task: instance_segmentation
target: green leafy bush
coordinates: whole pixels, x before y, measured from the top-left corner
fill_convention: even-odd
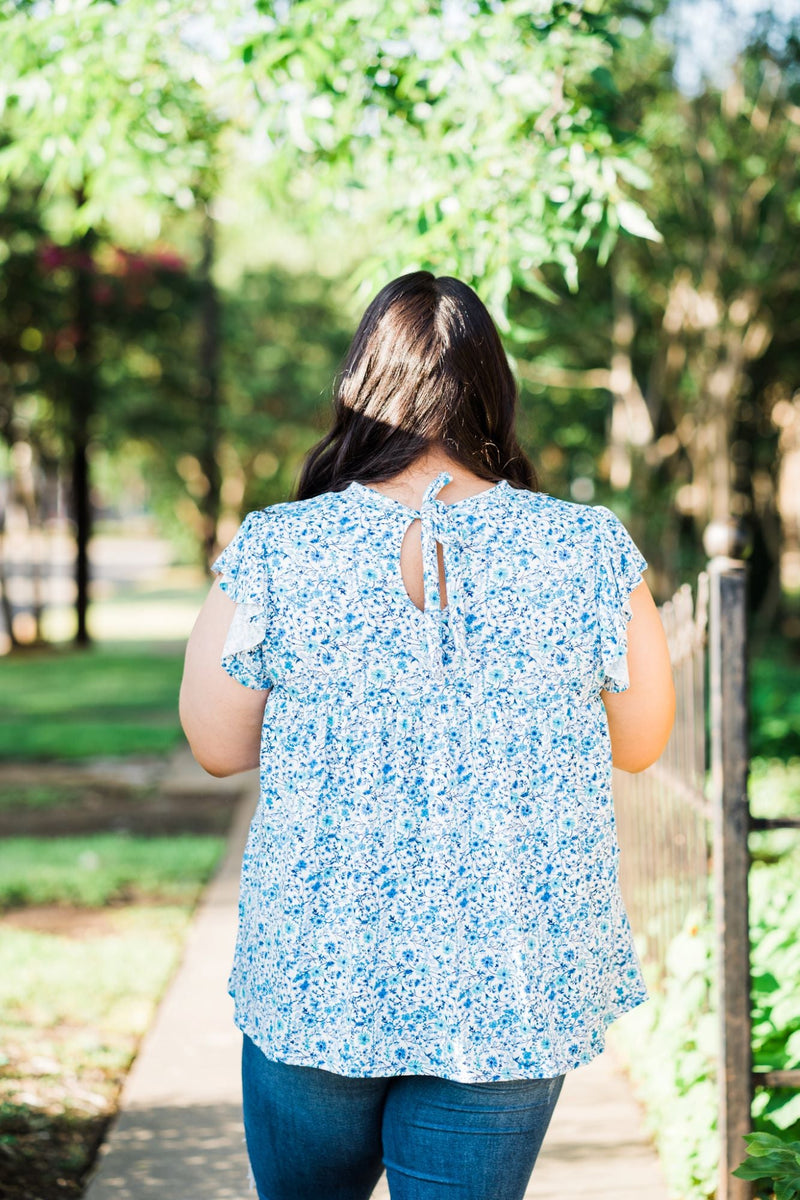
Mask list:
[[[797,687],[798,654],[796,645],[775,639],[766,644],[750,663],[751,731],[750,735],[752,755],[786,759],[800,754],[800,691]]]
[[[660,987],[650,987],[651,1000],[623,1018],[618,1031],[611,1029],[612,1040],[621,1053],[644,1108],[644,1122],[658,1149],[670,1194],[683,1200],[702,1200],[715,1194],[718,1170],[716,1069],[717,1023],[714,990],[714,930],[702,922],[700,913],[692,913],[670,946],[667,957],[667,973]]]
[[[774,865],[755,864],[750,876],[752,970],[752,1011],[753,1063],[756,1070],[800,1068],[800,892],[796,886],[800,870],[800,850]],[[800,1138],[800,1091],[788,1088],[757,1089],[752,1109],[755,1130]]]
[[[749,1155],[732,1173],[743,1179],[772,1185],[775,1200],[798,1200],[800,1196],[800,1141],[788,1142],[769,1134],[756,1132],[745,1136]]]

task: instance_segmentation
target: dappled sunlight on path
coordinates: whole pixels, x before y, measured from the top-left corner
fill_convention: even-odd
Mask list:
[[[115,1128],[110,1152],[103,1161],[100,1173],[89,1190],[86,1200],[143,1200],[158,1197],[165,1200],[253,1200],[254,1194],[249,1188],[240,1103],[181,1105],[128,1109],[122,1115]]]
[[[591,1063],[568,1074],[528,1189],[524,1200],[635,1200],[667,1200],[666,1184],[653,1144],[643,1131],[641,1111],[631,1092],[630,1086],[609,1049]]]

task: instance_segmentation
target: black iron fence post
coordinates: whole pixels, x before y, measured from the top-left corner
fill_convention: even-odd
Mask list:
[[[711,559],[708,570],[710,586],[709,673],[715,900],[717,947],[717,977],[720,1029],[719,1064],[719,1112],[720,1166],[717,1200],[751,1200],[754,1185],[731,1174],[748,1152],[742,1136],[751,1130],[752,1072],[750,960],[748,884],[749,848],[746,595],[747,571],[740,557],[745,544],[737,526],[713,525],[706,531],[705,548]]]

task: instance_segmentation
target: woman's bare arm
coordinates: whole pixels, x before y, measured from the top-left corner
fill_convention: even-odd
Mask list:
[[[195,759],[211,776],[227,776],[258,766],[262,723],[268,691],[251,689],[233,679],[220,664],[222,650],[235,610],[235,603],[214,583],[197,619],[188,641],[179,704],[180,720]]]
[[[668,648],[661,620],[647,584],[643,582],[633,590],[630,598],[633,616],[628,626],[628,645],[627,658],[630,688],[620,693],[600,692],[607,714],[614,766],[630,772],[640,772],[657,760],[665,747],[674,723],[675,709],[675,694]]]

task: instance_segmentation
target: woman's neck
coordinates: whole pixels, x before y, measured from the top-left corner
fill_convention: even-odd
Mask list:
[[[376,490],[401,501],[408,506],[416,509],[420,507],[425,490],[441,471],[447,471],[453,479],[439,492],[439,498],[445,503],[454,502],[489,489],[493,484],[469,470],[449,456],[444,449],[432,448],[390,479],[368,485]]]

